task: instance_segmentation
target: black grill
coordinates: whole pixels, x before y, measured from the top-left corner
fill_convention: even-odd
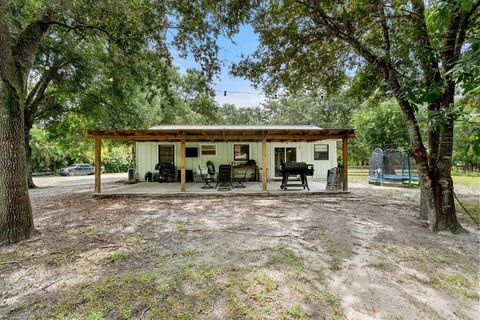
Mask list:
[[[175,167],[173,164],[167,163],[160,163],[156,165],[155,166],[155,170],[159,170],[159,176],[158,181],[161,182],[174,182],[175,180]]]
[[[314,172],[314,168],[313,164],[307,164],[304,162],[291,162],[289,163],[282,163],[281,168],[282,180],[281,189],[287,190],[287,187],[302,187],[305,189],[309,190],[308,182],[307,180],[307,176],[313,176]],[[296,184],[288,183],[288,179],[290,175],[300,175],[301,184]]]

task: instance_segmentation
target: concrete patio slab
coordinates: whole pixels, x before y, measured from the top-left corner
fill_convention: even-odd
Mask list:
[[[244,182],[245,188],[235,188],[226,191],[220,190],[214,188],[210,189],[202,189],[203,183],[187,183],[185,192],[180,192],[180,183],[141,182],[133,184],[128,184],[115,188],[110,189],[104,192],[93,194],[97,197],[152,197],[162,197],[183,196],[187,197],[192,196],[213,196],[217,197],[228,196],[247,196],[256,195],[254,196],[297,195],[301,194],[308,195],[314,195],[325,194],[325,195],[350,193],[343,191],[335,191],[325,190],[326,181],[309,181],[310,192],[302,187],[290,187],[286,190],[280,189],[280,181],[269,181],[267,185],[267,191],[262,192],[262,182]],[[292,181],[291,183],[300,183]]]

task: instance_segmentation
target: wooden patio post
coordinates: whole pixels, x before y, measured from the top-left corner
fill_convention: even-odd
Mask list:
[[[95,193],[100,193],[101,191],[101,144],[101,139],[95,139]]]
[[[186,168],[186,145],[185,140],[182,140],[181,143],[181,192],[185,192]]]
[[[267,191],[267,148],[266,137],[263,137],[262,142],[262,191]]]
[[[342,158],[344,170],[344,176],[343,187],[343,191],[348,191],[348,148],[347,150],[348,144],[348,137],[346,136],[342,138]]]

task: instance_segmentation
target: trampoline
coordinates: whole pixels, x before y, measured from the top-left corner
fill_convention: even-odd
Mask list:
[[[418,178],[415,161],[409,152],[393,150],[384,150],[377,148],[371,153],[368,180],[370,184],[376,184],[380,185],[386,183],[399,183],[407,185],[418,185]]]

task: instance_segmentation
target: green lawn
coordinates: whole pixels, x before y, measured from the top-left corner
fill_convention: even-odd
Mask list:
[[[454,175],[453,178],[454,183],[462,185],[479,187],[480,189],[480,177],[476,176],[467,176],[463,175],[459,176]]]
[[[349,169],[348,174],[349,181],[355,182],[362,181],[367,181],[368,173],[368,171],[362,170],[364,171],[358,170],[353,170]]]
[[[479,187],[480,189],[480,176],[455,175],[454,174],[453,179],[454,183],[460,185]],[[355,182],[362,181],[367,181],[368,173],[368,171],[364,170],[349,170],[349,181]]]

